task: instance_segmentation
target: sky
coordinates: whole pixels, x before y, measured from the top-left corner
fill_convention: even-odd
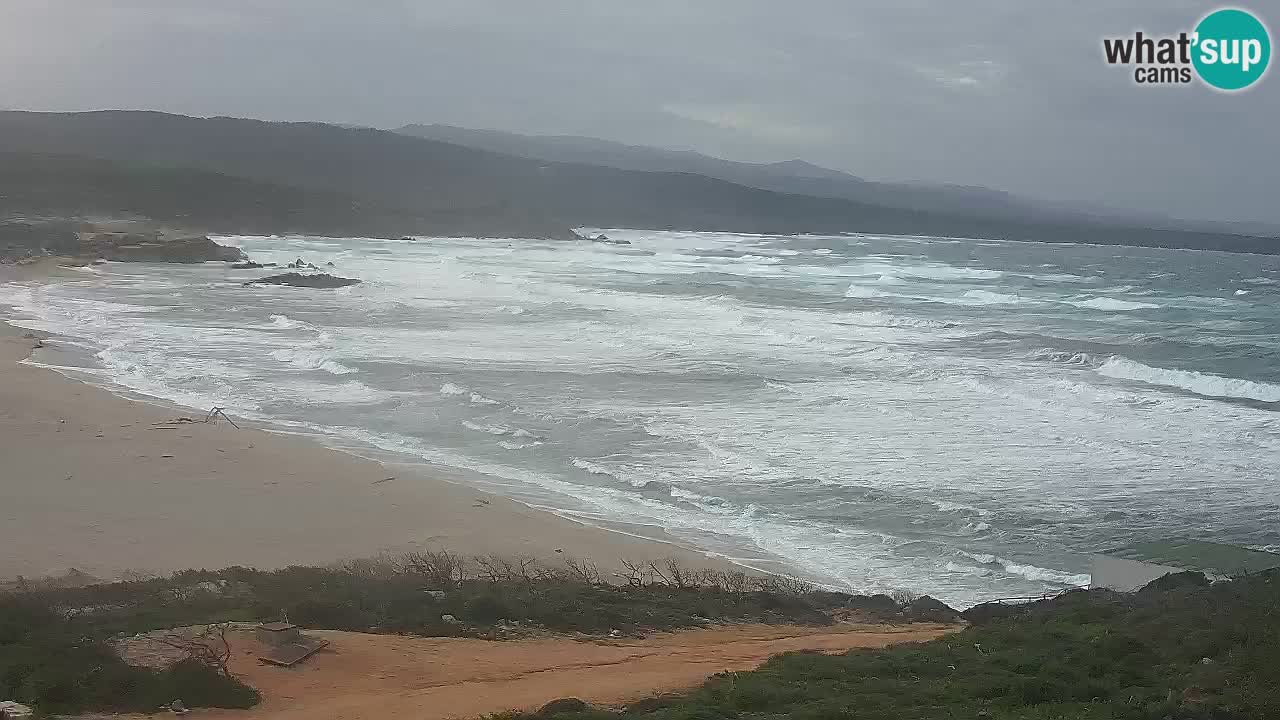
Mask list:
[[[1101,38],[1189,30],[1217,4],[1184,0],[788,0],[94,0],[0,0],[0,108],[33,110],[150,109],[189,114],[332,122],[393,128],[412,123],[438,123],[539,134],[569,134],[696,151],[737,160],[761,162],[798,158],[872,179],[981,185],[1072,205],[1100,205],[1179,217],[1280,222],[1280,70],[1243,93],[1219,93],[1201,85],[1136,86],[1130,70],[1104,64]],[[1280,29],[1280,1],[1254,0],[1245,6]]]

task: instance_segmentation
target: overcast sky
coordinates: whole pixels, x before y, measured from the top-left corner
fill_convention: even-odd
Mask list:
[[[55,110],[145,108],[192,114],[354,123],[390,128],[417,121],[545,134],[574,134],[699,151],[749,162],[800,158],[867,177],[982,185],[1073,203],[1093,203],[1192,217],[1280,222],[1280,75],[1274,70],[1249,92],[1228,95],[1199,86],[1138,87],[1129,71],[1102,62],[1102,36],[1187,30],[1217,4],[1182,0],[789,0],[34,0],[0,0],[0,108]],[[1251,5],[1274,29],[1280,26],[1280,2],[1255,0]]]

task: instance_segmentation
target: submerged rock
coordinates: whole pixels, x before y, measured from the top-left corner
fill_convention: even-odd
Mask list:
[[[233,269],[259,269],[267,267],[276,267],[277,263],[260,263],[252,261],[248,261],[240,263],[236,263],[230,266]]]
[[[344,278],[323,273],[315,274],[287,273],[265,277],[244,283],[246,286],[258,284],[284,285],[297,287],[320,288],[335,288],[348,286],[361,283],[359,279]]]

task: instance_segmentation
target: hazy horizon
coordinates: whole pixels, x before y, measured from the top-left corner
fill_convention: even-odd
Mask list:
[[[1271,191],[1280,179],[1274,118],[1280,115],[1280,81],[1268,77],[1248,92],[1224,95],[1200,86],[1138,87],[1126,70],[1105,65],[1099,45],[1103,36],[1188,29],[1216,3],[1147,1],[1079,7],[983,2],[961,9],[939,0],[919,0],[893,8],[816,0],[786,7],[760,2],[653,3],[640,7],[612,1],[550,3],[534,8],[519,3],[389,0],[354,7],[335,1],[274,0],[270,3],[130,0],[105,7],[69,0],[12,0],[0,9],[0,107],[49,111],[128,109],[396,128],[417,122],[538,135],[569,135],[695,152],[745,162],[806,161],[876,181],[980,186],[1067,205],[1104,207],[1185,219],[1280,223]]]

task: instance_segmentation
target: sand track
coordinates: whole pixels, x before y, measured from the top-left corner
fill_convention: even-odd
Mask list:
[[[618,704],[660,693],[691,687],[717,672],[753,669],[773,654],[801,650],[833,652],[929,640],[955,629],[942,625],[874,626],[846,624],[823,628],[754,625],[658,634],[642,639],[596,639],[549,638],[502,642],[449,638],[422,638],[338,632],[314,633],[331,641],[331,648],[294,670],[261,666],[254,661],[259,645],[245,635],[236,640],[234,672],[263,693],[264,702],[252,711],[205,713],[243,720],[365,720],[373,718],[465,718],[512,709],[534,709],[553,699],[571,696],[599,704]]]

